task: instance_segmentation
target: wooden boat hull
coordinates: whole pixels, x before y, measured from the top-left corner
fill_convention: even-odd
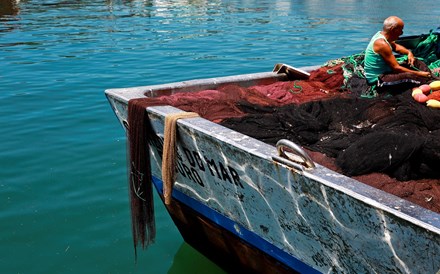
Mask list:
[[[287,160],[280,162],[277,148],[264,143],[201,118],[178,120],[178,172],[171,203],[167,208],[173,220],[187,242],[230,272],[241,270],[248,272],[273,273],[317,273],[321,272],[362,273],[436,273],[440,268],[440,215],[318,165],[313,168],[301,166]],[[121,124],[127,124],[127,101],[132,98],[210,89],[226,84],[235,84],[245,86],[285,80],[285,76],[269,72],[211,79],[198,80],[154,86],[107,90],[106,94]],[[155,187],[162,193],[161,164],[163,144],[164,120],[167,115],[181,111],[169,106],[147,108],[148,115],[156,136],[150,147],[151,165]]]

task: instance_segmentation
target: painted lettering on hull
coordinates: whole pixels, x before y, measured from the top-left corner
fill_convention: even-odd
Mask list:
[[[227,182],[243,189],[244,188],[239,175],[237,171],[232,167],[214,159],[210,158],[205,155],[201,155],[198,151],[193,150],[183,147],[182,150],[177,152],[177,170],[179,174],[203,187],[205,186],[202,179],[201,173],[209,174],[223,182]],[[159,137],[158,138],[150,139],[150,145],[155,147],[161,157],[162,157],[163,145],[163,139]]]

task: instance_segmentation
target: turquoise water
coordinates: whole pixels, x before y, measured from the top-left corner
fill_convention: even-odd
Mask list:
[[[8,0],[0,0],[0,183],[0,273],[223,273],[219,268],[183,242],[161,203],[156,204],[158,236],[154,245],[140,252],[136,264],[132,244],[126,175],[125,135],[103,94],[105,89],[164,83],[199,78],[268,71],[278,62],[299,66],[321,64],[330,59],[357,53],[364,49],[371,35],[380,28],[384,18],[392,14],[402,17],[406,22],[405,35],[425,33],[440,26],[440,10],[432,7],[434,1],[348,1],[311,0],[307,1],[268,0],[228,1],[160,1],[22,0],[18,3]]]

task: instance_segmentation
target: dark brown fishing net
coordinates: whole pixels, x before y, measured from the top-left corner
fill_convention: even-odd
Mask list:
[[[275,145],[278,140],[283,138],[291,140],[311,150],[321,152],[336,159],[336,163],[343,173],[349,176],[355,176],[373,172],[383,172],[401,181],[412,179],[439,177],[440,173],[435,167],[440,163],[436,151],[440,151],[440,138],[436,138],[440,127],[440,111],[425,106],[414,101],[409,91],[401,95],[383,99],[336,98],[271,108],[245,105],[242,109],[252,109],[252,113],[240,118],[232,118],[224,120],[221,124],[225,126],[268,143]]]
[[[127,127],[128,137],[127,135],[129,153],[128,157],[129,161],[129,173],[128,184],[130,202],[133,240],[134,244],[135,255],[137,258],[137,245],[141,244],[143,248],[147,247],[150,243],[154,242],[156,232],[154,218],[153,193],[152,189],[150,163],[148,140],[152,131],[145,108],[141,101],[135,100],[130,100],[128,107],[128,129]]]

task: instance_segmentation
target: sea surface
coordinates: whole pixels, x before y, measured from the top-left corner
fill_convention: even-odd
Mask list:
[[[320,0],[295,1],[279,0],[169,0],[104,0],[0,0],[0,273],[224,273],[221,269],[184,242],[161,203],[156,203],[157,238],[155,244],[144,250],[138,250],[138,260],[134,256],[128,200],[125,135],[104,95],[104,89],[158,84],[192,79],[271,71],[275,63],[285,63],[295,66],[324,64],[328,60],[361,52],[375,32],[381,28],[383,20],[390,15],[400,16],[406,22],[405,35],[425,33],[440,26],[440,9],[434,7],[436,1],[389,0],[385,1],[337,0],[330,1]]]

